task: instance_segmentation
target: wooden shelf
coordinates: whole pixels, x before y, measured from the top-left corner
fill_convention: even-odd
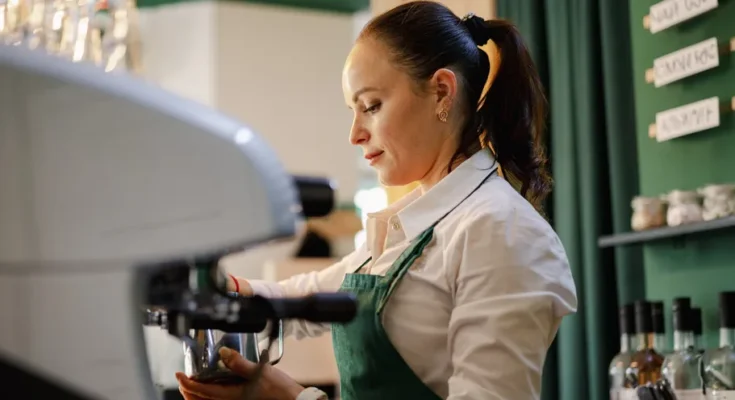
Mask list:
[[[717,219],[716,220],[690,224],[674,227],[665,227],[638,232],[632,232],[603,236],[598,239],[598,247],[603,248],[645,243],[697,234],[703,234],[709,232],[727,229],[735,229],[735,216],[725,218]]]

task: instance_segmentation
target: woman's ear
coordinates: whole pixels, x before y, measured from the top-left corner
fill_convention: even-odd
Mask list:
[[[431,86],[436,97],[436,103],[437,113],[444,111],[450,112],[458,89],[456,74],[448,68],[443,68],[436,71],[431,79]]]

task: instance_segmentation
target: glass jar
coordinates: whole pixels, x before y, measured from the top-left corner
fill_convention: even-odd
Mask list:
[[[666,216],[666,221],[668,226],[678,226],[691,223],[700,222],[703,220],[703,210],[700,201],[700,197],[697,191],[688,191],[675,190],[661,197],[668,205]]]
[[[664,226],[666,222],[665,215],[665,203],[660,199],[656,197],[635,196],[631,203],[633,211],[631,222],[631,226],[634,231],[640,231],[654,228]]]
[[[698,189],[698,193],[703,197],[703,219],[707,221],[730,216],[735,214],[735,184],[711,184]]]

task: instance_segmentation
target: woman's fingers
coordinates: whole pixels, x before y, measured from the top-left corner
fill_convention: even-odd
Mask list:
[[[231,370],[232,372],[245,378],[249,378],[253,377],[257,369],[257,364],[250,361],[241,356],[238,352],[222,346],[219,350],[219,354],[220,358],[227,368]]]
[[[180,389],[186,400],[214,400],[241,399],[245,393],[246,385],[222,385],[198,382],[187,377],[184,373],[179,372],[175,374],[179,383]],[[257,364],[249,361],[235,351],[224,347],[219,349],[220,362],[233,373],[247,379],[256,378]]]
[[[205,389],[205,392],[214,388],[214,386],[206,387],[202,384],[197,382],[190,379],[183,373],[177,371],[176,376],[179,383],[181,392],[186,393],[190,395],[195,395],[201,397],[199,393],[202,389]]]
[[[180,392],[184,399],[185,400],[208,400],[191,393],[187,392],[184,390],[180,388]]]
[[[180,391],[185,392],[190,395],[196,396],[202,400],[214,400],[236,398],[242,391],[242,387],[232,386],[225,386],[214,384],[208,384],[197,382],[188,378],[185,374],[178,372],[180,373],[176,373],[176,377],[179,382],[180,387]]]

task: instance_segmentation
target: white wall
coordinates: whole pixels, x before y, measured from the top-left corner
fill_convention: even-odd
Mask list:
[[[140,17],[144,76],[173,92],[219,109],[239,119],[251,127],[273,146],[290,172],[328,176],[337,181],[339,202],[352,202],[357,186],[360,154],[347,143],[352,116],[344,103],[341,88],[341,73],[343,64],[357,33],[369,18],[369,14],[346,15],[249,4],[205,1],[201,2],[188,2],[141,10]],[[155,328],[145,330],[154,381],[166,387],[177,387],[173,374],[183,368],[183,355],[180,342]],[[221,263],[228,272],[248,278],[262,278],[264,263],[274,258],[270,252],[246,252],[231,255]]]
[[[139,13],[144,76],[168,90],[183,96],[211,106],[216,106],[215,76],[217,61],[213,43],[216,30],[216,14],[217,4],[213,2],[188,2],[161,7],[141,9]]]
[[[449,7],[455,14],[461,17],[469,13],[473,13],[485,19],[489,19],[494,18],[496,7],[496,0],[435,0]],[[371,9],[375,14],[379,14],[399,5],[409,2],[411,0],[371,0]]]
[[[141,10],[144,75],[170,90],[213,106],[249,125],[273,146],[290,172],[327,176],[337,180],[339,202],[352,202],[357,187],[359,152],[347,143],[352,116],[344,103],[341,86],[342,67],[357,33],[370,14],[349,15],[261,5],[225,2],[193,2]]]
[[[343,99],[341,84],[342,67],[353,43],[354,17],[346,15],[305,11],[296,9],[223,2],[218,6],[217,23],[218,27],[217,104],[222,110],[248,122],[256,131],[265,135],[281,156],[288,170],[318,175],[328,174],[334,177],[339,185],[339,195],[342,201],[351,201],[356,189],[358,152],[347,142],[352,116]]]

